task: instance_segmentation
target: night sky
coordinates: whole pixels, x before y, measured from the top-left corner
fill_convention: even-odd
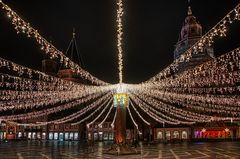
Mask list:
[[[69,0],[65,1],[53,0],[36,0],[32,1],[28,0],[2,0],[20,15],[23,19],[31,24],[42,36],[51,41],[60,51],[66,51],[72,36],[72,27],[76,28],[78,48],[84,63],[84,69],[100,79],[112,83],[118,83],[117,55],[116,40],[116,7],[115,0]],[[138,83],[147,80],[159,72],[173,61],[173,56],[174,44],[178,41],[178,36],[187,13],[188,0],[123,0],[125,5],[124,24],[124,75],[123,79],[125,83]],[[22,65],[36,69],[40,69],[43,56],[42,52],[34,40],[21,34],[17,35],[7,16],[0,10],[0,57],[8,59]],[[201,23],[205,32],[211,28],[231,10],[239,3],[239,0],[211,0],[207,1],[199,0],[192,0],[190,3],[193,13]],[[215,55],[218,56],[239,46],[240,42],[240,21],[232,24],[225,38],[217,39],[215,45]]]

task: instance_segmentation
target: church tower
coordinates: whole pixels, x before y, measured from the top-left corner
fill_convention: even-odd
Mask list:
[[[202,36],[202,27],[200,23],[197,20],[195,16],[193,16],[192,11],[190,5],[188,8],[187,17],[186,17],[181,30],[178,41],[175,46],[174,55],[174,60],[180,57],[180,55],[184,53],[186,51],[199,40]],[[179,73],[186,70],[190,68],[192,68],[200,64],[213,58],[214,58],[214,52],[212,47],[204,47],[202,52],[198,52],[198,53],[193,55],[189,62],[187,62],[180,64],[179,72],[176,73]]]

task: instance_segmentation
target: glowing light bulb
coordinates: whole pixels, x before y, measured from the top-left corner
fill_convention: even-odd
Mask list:
[[[12,17],[10,13],[7,13],[7,17],[10,18]]]

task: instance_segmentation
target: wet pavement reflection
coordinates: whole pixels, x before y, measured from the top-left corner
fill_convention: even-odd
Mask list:
[[[188,143],[154,144],[144,144],[140,143],[139,149],[141,150],[141,154],[137,155],[119,156],[113,156],[102,153],[109,148],[111,144],[110,142],[99,142],[92,145],[87,145],[87,143],[84,143],[72,141],[66,141],[62,142],[58,141],[13,141],[11,142],[0,142],[0,159],[85,159],[89,158],[96,159],[115,158],[120,159],[124,158],[131,159],[147,158],[152,159],[198,159],[203,158],[212,159],[216,158],[221,159],[227,158],[236,159],[240,159],[240,142],[208,142]]]

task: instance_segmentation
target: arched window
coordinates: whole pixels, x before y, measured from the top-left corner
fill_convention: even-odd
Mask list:
[[[167,131],[166,134],[166,139],[169,140],[171,139],[171,135],[170,131]]]
[[[162,139],[163,138],[163,134],[162,131],[158,131],[157,135],[157,139]]]
[[[180,134],[179,136],[179,131],[174,131],[173,136],[173,138],[179,138]]]
[[[187,131],[182,131],[182,139],[187,139],[188,137]]]

